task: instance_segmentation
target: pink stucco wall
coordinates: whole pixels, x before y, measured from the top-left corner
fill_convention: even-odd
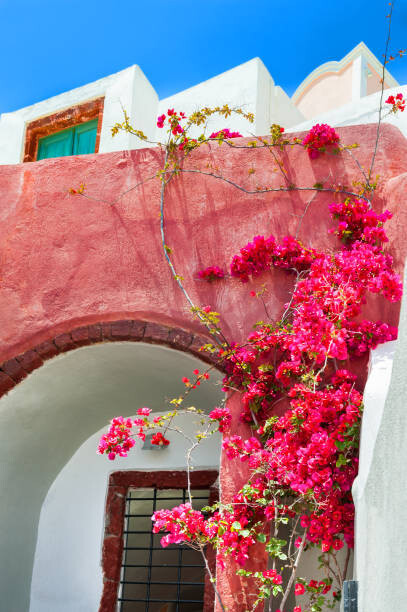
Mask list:
[[[130,189],[137,183],[156,174],[163,160],[159,150],[146,150],[82,156],[0,167],[1,220],[0,231],[1,258],[0,311],[0,363],[25,351],[37,344],[80,326],[97,322],[133,318],[180,327],[189,331],[201,331],[199,324],[193,320],[163,258],[159,228],[159,181],[154,179],[135,189]],[[296,191],[249,196],[220,180],[194,173],[185,173],[170,184],[166,206],[167,244],[172,248],[176,269],[184,276],[186,287],[197,304],[210,306],[222,314],[222,323],[228,340],[242,340],[256,321],[264,316],[258,301],[249,297],[249,291],[268,280],[272,288],[269,294],[269,310],[277,317],[288,295],[293,279],[282,271],[276,271],[245,285],[231,279],[211,285],[196,279],[196,271],[209,265],[227,266],[235,253],[255,235],[273,233],[280,238],[296,229],[299,217],[313,193]],[[395,127],[383,125],[375,171],[381,175],[375,206],[388,208],[396,214],[388,224],[391,246],[396,256],[397,267],[401,272],[406,252],[407,208],[404,201],[407,185],[407,142]],[[208,163],[221,169],[223,175],[253,189],[260,185],[279,186],[283,181],[273,169],[269,152],[258,150],[233,150],[215,145],[194,153],[184,167],[208,172]],[[361,180],[356,166],[350,155],[326,156],[311,162],[302,147],[295,147],[283,154],[290,181],[299,186],[308,186],[335,178],[336,183],[351,186],[353,180]],[[319,192],[303,220],[299,234],[304,243],[316,247],[327,247],[335,239],[326,232],[330,226],[326,207],[334,196]],[[376,134],[376,125],[367,125],[338,129],[343,142],[361,144],[355,154],[363,166],[368,166]],[[236,612],[246,609],[244,602],[233,604],[236,592],[241,590],[233,570],[226,569],[221,581],[225,602]],[[229,461],[222,465],[222,493],[228,499],[244,476]],[[369,304],[370,316],[396,323],[398,316],[398,307],[373,298]],[[86,183],[86,193],[94,199],[70,195],[68,189],[82,183]],[[233,406],[237,410],[238,399],[232,398]]]

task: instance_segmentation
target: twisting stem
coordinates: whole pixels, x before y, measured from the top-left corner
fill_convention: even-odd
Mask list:
[[[191,447],[187,451],[186,455],[187,473],[187,488],[189,503],[193,506],[192,500],[193,500],[191,492],[191,472],[192,466],[191,462],[192,454],[199,445],[200,441],[207,436],[211,424],[208,424],[203,436],[204,437],[197,440],[193,440],[187,436],[180,430],[176,430],[191,442]],[[198,547],[204,562],[206,570],[207,571],[217,599],[222,611],[222,612],[226,612],[222,600],[221,596],[217,587],[216,580],[213,576],[205,553],[204,546],[198,542]]]
[[[338,193],[363,199],[367,202],[371,202],[364,196],[351,191],[340,189],[325,187],[303,187],[295,186],[272,188],[268,188],[252,190],[247,189],[231,180],[217,174],[196,169],[191,169],[179,168],[179,171],[185,173],[195,173],[213,177],[213,178],[221,180],[231,185],[247,194],[252,195],[276,192],[308,191],[315,192],[319,192]]]
[[[210,567],[203,549],[202,545],[199,545],[200,549],[201,549],[201,553],[204,560],[206,570],[208,573],[209,577],[214,589],[216,597],[220,606],[222,611],[225,612],[225,608],[222,601],[221,597],[216,584],[216,580],[215,580],[211,571]]]
[[[349,547],[348,547],[345,561],[343,575],[343,580],[347,580],[346,579],[347,574],[351,551]]]
[[[165,193],[166,187],[173,177],[176,171],[172,170],[169,177],[165,178],[163,174],[161,178],[162,181],[160,195],[160,229],[161,239],[164,256],[171,271],[173,277],[177,283],[187,301],[193,309],[197,308],[185,288],[169,256],[165,239],[164,213]],[[197,316],[210,332],[212,328],[208,321],[204,318],[200,312],[196,312]],[[166,167],[169,155],[168,149],[166,149],[164,164],[164,168]],[[220,346],[222,346],[222,341],[221,343],[214,333],[214,341]],[[223,333],[222,336],[224,338]]]
[[[296,558],[292,571],[290,578],[283,596],[280,606],[281,612],[284,612],[284,606],[286,602],[292,587],[296,574],[299,563],[300,558],[304,548],[306,539],[307,529],[304,532],[302,539]]]
[[[168,265],[169,266],[173,276],[184,295],[187,301],[191,307],[195,307],[195,305],[187,292],[184,287],[176,271],[167,251],[167,246],[165,240],[164,217],[164,213],[165,191],[167,185],[170,181],[173,176],[173,171],[167,179],[162,176],[161,190],[160,195],[160,230],[163,249],[164,255]],[[164,163],[164,167],[166,167],[168,159],[169,153],[167,148],[165,155]],[[198,316],[203,319],[201,315]]]
[[[336,566],[339,580],[339,586],[341,590],[343,586],[343,581],[344,579],[340,568],[335,554],[330,555],[332,556],[335,566]]]
[[[308,211],[308,210],[312,203],[315,199],[317,195],[316,191],[311,198],[307,203],[304,210],[303,214],[301,216],[297,225],[296,231],[295,238],[298,239],[298,235],[303,221]]]
[[[395,0],[390,3],[390,11],[388,17],[389,21],[388,26],[388,30],[384,58],[382,70],[381,91],[379,109],[379,117],[377,125],[376,140],[369,171],[368,176],[368,181],[369,187],[372,174],[380,136],[380,132],[382,117],[382,106],[384,93],[385,77],[385,66],[387,62],[388,49],[389,47],[391,32],[391,24],[392,16]]]

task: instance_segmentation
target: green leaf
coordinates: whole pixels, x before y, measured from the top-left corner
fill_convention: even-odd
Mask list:
[[[348,462],[346,458],[343,454],[340,454],[336,462],[336,467],[340,468],[339,467],[347,465]]]
[[[241,526],[240,522],[236,521],[234,521],[231,527],[233,531],[238,531],[242,530],[242,526]]]
[[[240,569],[236,570],[236,572],[237,575],[246,576],[251,576],[252,574],[252,572],[244,569]]]
[[[261,533],[257,534],[257,540],[258,542],[265,543],[267,539],[267,537],[264,533]]]

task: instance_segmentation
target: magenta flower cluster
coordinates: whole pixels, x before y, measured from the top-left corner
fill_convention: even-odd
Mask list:
[[[406,101],[404,98],[402,93],[399,93],[395,96],[389,96],[387,100],[386,101],[387,104],[391,104],[392,106],[391,112],[395,113],[398,111],[404,112],[406,105]]]
[[[316,159],[321,153],[325,152],[327,146],[336,145],[339,143],[340,138],[334,128],[326,124],[316,124],[311,129],[303,140],[302,143],[308,151],[308,154],[311,159]]]
[[[167,109],[167,115],[163,114],[157,118],[157,127],[163,129],[166,122],[173,135],[176,136],[180,134],[183,134],[184,130],[181,126],[180,122],[185,119],[186,119],[186,115],[182,112],[177,113],[174,109]]]
[[[240,254],[234,256],[230,267],[231,275],[238,278],[244,282],[248,281],[250,277],[256,277],[265,271],[275,267],[285,269],[292,269],[301,270],[309,267],[316,255],[314,249],[306,248],[297,240],[291,236],[287,236],[282,240],[281,245],[277,243],[275,238],[272,235],[267,238],[263,236],[255,236],[252,241],[240,250]]]
[[[224,276],[224,272],[220,267],[216,266],[210,266],[198,272],[198,277],[203,280],[205,280],[209,282],[212,282],[218,279],[223,279],[225,275]]]
[[[224,139],[242,137],[242,136],[239,132],[235,132],[231,131],[227,128],[223,128],[225,129],[220,130],[217,132],[213,132],[209,137],[209,139],[217,139],[221,138]]]
[[[135,445],[135,436],[144,442],[146,435],[145,431],[151,427],[148,418],[151,413],[151,408],[143,407],[138,409],[136,419],[126,418],[120,416],[112,419],[107,433],[102,435],[97,450],[98,454],[106,454],[110,460],[114,460],[117,456],[126,457],[130,449]],[[160,446],[169,444],[169,439],[168,441],[160,431],[152,435],[151,444]],[[162,417],[158,416],[153,419],[153,425],[159,425]],[[137,434],[133,430],[135,425],[137,429]]]
[[[364,199],[349,199],[344,202],[337,202],[330,204],[329,209],[331,216],[339,221],[337,229],[331,231],[337,235],[344,243],[357,240],[366,242],[377,246],[388,241],[383,225],[388,220],[392,218],[392,214],[387,210],[379,214],[372,209]]]

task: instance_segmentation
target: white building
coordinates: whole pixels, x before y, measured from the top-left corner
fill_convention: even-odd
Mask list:
[[[146,147],[144,143],[124,131],[111,138],[111,128],[123,115],[123,108],[127,111],[133,126],[143,131],[152,141],[159,140],[161,135],[156,126],[156,117],[172,107],[189,113],[201,107],[227,104],[231,107],[238,107],[255,114],[255,123],[250,125],[241,117],[234,117],[233,128],[245,135],[266,135],[272,123],[277,123],[293,131],[300,131],[317,122],[327,122],[333,125],[376,122],[378,118],[378,104],[381,86],[381,63],[362,42],[341,60],[328,62],[315,69],[300,85],[291,98],[277,85],[261,60],[256,58],[188,89],[161,100],[140,68],[135,65],[117,73],[14,112],[2,114],[0,118],[0,164],[12,164],[55,156],[55,149],[45,152],[44,145],[51,140],[52,146],[61,132],[71,139],[66,148],[64,143],[58,142],[56,146],[62,146],[57,156],[85,152],[108,152]],[[404,91],[386,69],[384,83],[386,89]],[[79,125],[88,126],[89,130],[81,141],[81,135],[66,132]],[[224,128],[224,119],[217,117],[210,124],[210,129],[215,131]],[[398,127],[407,131],[407,117],[397,121]],[[394,121],[394,116],[387,116],[385,121]]]
[[[1,524],[9,527],[0,537],[2,550],[20,549],[22,555],[3,572],[3,583],[12,585],[13,609],[0,608],[0,612],[27,612],[28,599],[30,612],[92,612],[98,609],[103,586],[100,562],[105,520],[106,480],[112,467],[94,454],[99,431],[111,417],[112,404],[119,415],[137,395],[140,404],[151,405],[157,413],[162,409],[161,399],[164,394],[177,395],[182,374],[200,364],[191,356],[179,354],[169,362],[166,348],[117,343],[85,347],[57,357],[19,384],[2,402],[2,449],[7,498],[0,506]],[[155,118],[173,107],[189,114],[200,107],[227,104],[255,114],[255,123],[249,126],[242,118],[234,118],[232,127],[244,134],[266,135],[274,122],[291,131],[302,131],[319,122],[336,126],[377,122],[381,90],[381,64],[362,42],[342,59],[319,66],[303,81],[291,98],[277,85],[259,57],[161,101],[139,66],[135,65],[97,81],[0,117],[0,164],[15,164],[62,155],[111,152],[145,147],[144,143],[124,131],[112,138],[111,129],[126,110],[134,127],[143,130],[152,141],[161,138]],[[379,602],[384,581],[397,580],[396,601],[403,583],[401,572],[406,559],[407,542],[403,541],[404,550],[397,542],[407,519],[401,483],[391,481],[392,499],[377,507],[391,517],[392,529],[383,550],[383,522],[372,509],[385,484],[380,460],[384,453],[389,469],[402,474],[406,433],[398,428],[405,420],[405,385],[403,374],[405,361],[406,307],[404,303],[401,345],[397,348],[394,374],[391,380],[392,354],[387,346],[372,359],[372,373],[367,386],[361,457],[361,472],[354,487],[357,512],[356,578],[364,580],[361,596],[361,612],[376,612],[365,606],[370,591]],[[184,470],[185,444],[174,444],[163,454],[139,449],[127,460],[118,462],[117,468],[144,470]],[[196,470],[218,470],[221,440],[215,436],[194,457]],[[34,418],[49,435],[55,461],[50,465],[46,450],[33,439],[30,427],[20,426]],[[407,85],[400,86],[386,69],[384,82],[387,95],[401,91],[407,96]],[[218,387],[202,391],[197,406],[214,405],[218,400]],[[16,574],[32,575],[31,590],[26,579],[26,591],[15,592],[12,582]],[[407,137],[407,117],[385,114],[384,121],[395,122]],[[58,418],[68,413],[70,426],[76,433],[67,440]],[[155,383],[150,373],[156,369],[167,370],[166,380]],[[395,612],[390,599],[380,603],[377,612]],[[110,366],[113,362],[119,382],[111,393]],[[212,132],[224,128],[224,119],[214,118],[210,126]],[[392,577],[387,570],[399,566],[400,576]],[[27,520],[25,504],[30,504],[31,522]],[[17,460],[23,456],[24,470]],[[376,534],[381,534],[381,540],[370,537]],[[389,562],[396,549],[395,562]]]

